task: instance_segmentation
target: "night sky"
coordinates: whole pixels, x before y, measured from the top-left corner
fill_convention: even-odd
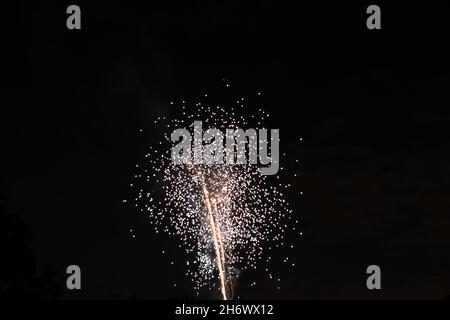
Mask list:
[[[366,29],[366,3],[285,6],[276,1],[195,1],[181,5],[167,0],[161,5],[110,1],[98,3],[78,2],[82,13],[82,30],[66,29],[67,1],[39,3],[19,1],[11,16],[10,31],[5,39],[7,85],[1,106],[0,127],[2,140],[0,157],[1,237],[0,296],[75,299],[170,299],[194,297],[191,281],[184,276],[185,258],[176,238],[154,233],[152,225],[133,207],[122,202],[133,196],[129,186],[135,167],[155,139],[154,117],[179,112],[169,101],[196,98],[206,91],[214,93],[224,77],[232,83],[235,94],[263,91],[264,104],[282,138],[281,151],[289,154],[288,164],[299,158],[301,165],[296,178],[289,168],[282,178],[296,186],[288,196],[304,235],[291,238],[297,245],[288,255],[296,264],[295,269],[276,261],[273,266],[282,280],[280,290],[259,270],[244,274],[236,289],[242,299],[394,299],[425,298],[442,299],[450,294],[450,219],[449,215],[450,175],[450,71],[445,9],[432,3],[418,7],[382,5],[382,30]],[[78,264],[82,270],[82,291],[68,291],[65,286],[67,265]],[[366,289],[366,267],[374,263],[382,267],[382,291]],[[249,281],[257,281],[257,287],[248,287]],[[130,227],[137,237],[130,237]]]

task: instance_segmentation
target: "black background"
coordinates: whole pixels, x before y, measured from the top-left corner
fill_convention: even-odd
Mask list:
[[[256,271],[237,290],[242,298],[260,299],[443,298],[449,293],[450,261],[448,202],[449,188],[449,87],[450,83],[446,7],[436,3],[381,5],[383,30],[366,29],[366,3],[353,4],[327,3],[288,5],[273,1],[195,1],[187,3],[78,2],[82,12],[82,30],[66,29],[67,2],[21,2],[10,12],[11,26],[5,40],[7,84],[1,109],[1,151],[2,227],[0,290],[3,297],[128,299],[139,298],[173,299],[193,296],[192,285],[184,275],[184,263],[174,239],[155,235],[150,224],[121,200],[130,196],[129,184],[134,167],[152,141],[153,117],[171,112],[169,100],[192,99],[217,86],[224,77],[230,80],[237,93],[263,91],[267,108],[281,132],[290,155],[302,163],[292,203],[301,221],[303,235],[290,255],[296,263],[296,269],[275,265],[282,277],[281,291]],[[82,291],[65,290],[65,268],[72,263],[82,267]],[[365,268],[372,263],[382,267],[382,291],[367,291]],[[258,287],[250,288],[245,283],[257,279]],[[136,238],[130,237],[129,228],[136,230]]]

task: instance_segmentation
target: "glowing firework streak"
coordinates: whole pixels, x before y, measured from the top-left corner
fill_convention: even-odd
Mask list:
[[[202,190],[203,192],[205,205],[207,209],[209,225],[211,230],[213,244],[215,252],[216,258],[215,256],[216,265],[218,270],[220,283],[220,289],[222,294],[223,300],[228,300],[225,283],[226,282],[226,278],[225,257],[222,239],[219,216],[218,215],[218,210],[215,198],[210,199],[209,193],[205,185],[205,182],[203,174],[200,174],[200,179],[202,186]],[[214,206],[214,212],[216,219],[214,219],[211,203],[212,202]]]
[[[217,207],[217,203],[216,199],[213,198],[214,210],[216,222],[215,224],[216,228],[216,233],[218,240],[219,249],[220,259],[222,263],[223,269],[225,271],[225,275],[227,274],[226,269],[227,271],[226,265],[225,254],[225,250],[223,244],[223,238],[221,224],[220,225],[219,211]],[[225,281],[222,281],[222,287],[224,288],[221,292],[226,291],[225,287]],[[229,294],[228,296],[227,294],[228,298],[232,298]]]

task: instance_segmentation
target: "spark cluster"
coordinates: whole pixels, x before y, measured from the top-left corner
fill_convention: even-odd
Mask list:
[[[242,97],[227,105],[220,105],[208,102],[208,95],[204,94],[198,101],[191,103],[184,101],[170,104],[180,111],[178,117],[161,116],[153,124],[161,128],[162,138],[156,145],[150,146],[143,163],[137,166],[140,172],[134,177],[142,182],[135,198],[135,206],[147,215],[157,232],[164,232],[177,237],[189,257],[186,273],[193,281],[195,291],[199,290],[203,287],[220,287],[223,299],[233,298],[233,284],[244,270],[257,268],[259,262],[263,260],[270,263],[271,258],[263,255],[273,245],[282,245],[284,236],[293,214],[283,192],[290,186],[281,184],[276,177],[262,175],[258,166],[249,164],[197,164],[192,162],[176,166],[171,160],[171,151],[173,144],[170,138],[173,130],[180,128],[192,129],[192,125],[195,120],[201,120],[205,126],[222,130],[230,128],[248,128],[250,124],[262,128],[269,116],[262,108],[257,108],[258,112],[248,115],[244,112],[246,99]],[[273,275],[266,266],[267,273],[272,280]]]

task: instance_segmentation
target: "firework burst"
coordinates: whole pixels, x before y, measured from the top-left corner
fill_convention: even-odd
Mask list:
[[[183,101],[179,103],[180,115],[174,118],[159,117],[155,122],[163,133],[163,139],[155,146],[151,146],[142,164],[138,166],[142,172],[134,177],[144,180],[136,198],[136,206],[146,213],[158,232],[163,231],[178,237],[189,257],[187,275],[194,280],[194,287],[196,291],[205,286],[214,287],[218,285],[221,299],[232,299],[234,283],[242,270],[256,268],[259,261],[263,260],[264,249],[272,242],[282,244],[287,225],[287,220],[292,218],[292,213],[282,191],[287,187],[279,183],[276,177],[262,175],[259,166],[248,164],[200,164],[190,161],[181,165],[173,162],[171,156],[172,145],[171,134],[175,128],[193,128],[193,122],[199,120],[211,128],[222,130],[236,128],[248,128],[252,120],[256,128],[262,128],[269,115],[260,108],[258,114],[244,116],[245,98],[233,99],[232,104],[222,105],[208,103],[208,96],[204,95],[199,101],[190,104]]]

